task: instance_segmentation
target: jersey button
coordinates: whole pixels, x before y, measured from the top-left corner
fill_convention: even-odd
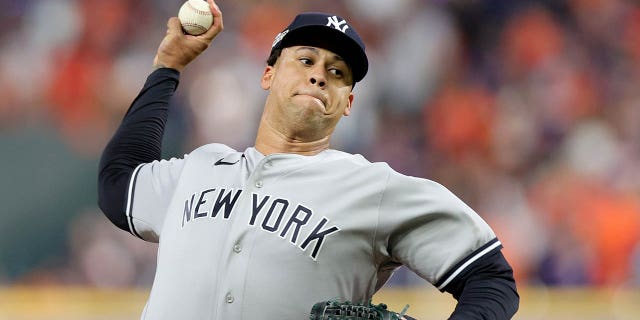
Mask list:
[[[231,294],[232,293],[227,293],[226,297],[225,298],[226,302],[230,304],[234,302],[235,299],[234,298]]]
[[[235,244],[233,247],[233,251],[236,253],[240,253],[242,251],[242,247],[238,244]]]
[[[263,184],[262,180],[259,180],[255,182],[255,186],[258,188],[260,188],[264,185]]]

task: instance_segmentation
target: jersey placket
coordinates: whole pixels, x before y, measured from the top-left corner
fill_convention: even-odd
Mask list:
[[[227,251],[222,260],[227,261],[227,265],[220,269],[220,282],[217,287],[217,300],[218,310],[216,318],[225,319],[242,319],[242,306],[244,303],[244,290],[247,286],[246,282],[247,276],[247,272],[258,230],[253,226],[249,226],[248,222],[252,213],[252,196],[254,192],[262,192],[264,185],[264,170],[271,168],[271,161],[266,157],[258,163],[245,182],[243,187],[243,191],[238,201],[240,201],[236,218],[232,221],[230,235],[227,239],[224,247]]]

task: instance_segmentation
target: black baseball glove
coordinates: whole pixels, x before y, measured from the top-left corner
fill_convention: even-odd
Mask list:
[[[347,301],[343,302],[335,300],[331,300],[327,301],[319,302],[312,307],[309,319],[312,320],[363,320],[367,319],[374,320],[417,320],[404,314],[410,305],[406,305],[402,312],[398,313],[388,310],[386,305],[382,303],[377,305],[373,305],[370,300],[367,304],[357,304]]]

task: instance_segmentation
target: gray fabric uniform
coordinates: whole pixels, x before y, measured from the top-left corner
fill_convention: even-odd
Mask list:
[[[287,154],[261,155],[254,147],[238,152],[222,144],[208,144],[181,158],[138,165],[132,176],[129,186],[126,212],[132,233],[148,241],[159,242],[158,265],[152,289],[142,319],[307,319],[312,305],[317,302],[337,298],[360,302],[367,301],[389,278],[394,270],[402,264],[441,289],[470,263],[501,245],[490,227],[470,208],[444,187],[432,181],[403,175],[394,171],[385,163],[371,163],[361,156],[328,149],[314,156]]]

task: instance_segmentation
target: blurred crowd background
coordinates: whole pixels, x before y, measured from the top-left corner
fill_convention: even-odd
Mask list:
[[[280,0],[218,0],[224,15],[225,29],[206,52],[185,70],[174,98],[164,142],[164,157],[180,157],[204,143],[222,142],[241,150],[252,145],[265,94],[258,85],[273,37],[300,11],[330,11],[349,18],[365,40],[370,61],[370,74],[355,87],[354,112],[338,126],[332,147],[363,155],[372,161],[386,161],[399,172],[439,181],[463,199],[494,227],[514,268],[520,285],[640,287],[640,2],[619,0],[510,1],[486,0],[348,0],[306,1]],[[0,285],[39,284],[84,285],[103,287],[149,287],[154,276],[157,245],[144,242],[111,225],[96,205],[97,166],[100,153],[152,69],[152,58],[165,32],[166,19],[177,14],[182,0],[0,0]],[[390,285],[409,286],[423,282],[403,268],[390,281]]]

